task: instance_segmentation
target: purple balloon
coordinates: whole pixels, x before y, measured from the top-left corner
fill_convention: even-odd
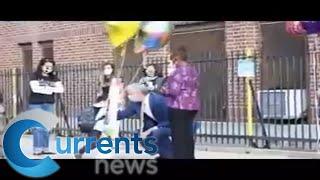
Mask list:
[[[302,27],[306,30],[307,34],[312,34],[319,33],[320,31],[320,21],[301,21],[301,23]]]

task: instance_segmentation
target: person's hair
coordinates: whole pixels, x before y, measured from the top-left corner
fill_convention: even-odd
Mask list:
[[[113,70],[112,75],[116,74],[115,73],[115,67],[114,63],[110,62],[105,62],[102,67],[103,71],[106,65],[107,66],[111,66],[111,67]]]
[[[187,56],[187,48],[186,50],[185,46],[181,46],[177,48],[173,53],[173,57],[179,56],[181,59],[181,60],[186,61],[188,57]]]
[[[146,71],[149,66],[153,66],[155,70],[155,76],[162,77],[163,77],[162,71],[160,70],[160,66],[156,64],[148,64],[147,63],[146,68],[144,68],[142,72],[143,72],[144,76],[147,76]]]
[[[127,93],[129,91],[139,91],[144,94],[148,94],[149,92],[148,88],[145,86],[141,84],[137,83],[131,83],[133,84],[129,84],[126,88]]]
[[[55,77],[57,75],[55,71],[55,66],[56,64],[54,60],[50,58],[42,58],[39,63],[38,65],[35,73],[37,77],[41,76],[42,72],[42,67],[43,67],[45,63],[52,63],[53,67],[53,71],[47,75],[51,76],[49,77]]]
[[[113,70],[110,76],[112,77],[115,76],[115,65],[113,63],[109,62],[105,62],[102,67],[102,70],[104,70],[105,66],[111,66],[111,67]],[[104,82],[110,82],[111,80],[111,78],[107,78],[109,77],[105,75],[103,74],[102,73],[102,78]]]

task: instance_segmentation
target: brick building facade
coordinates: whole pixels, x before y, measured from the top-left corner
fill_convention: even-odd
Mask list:
[[[58,64],[89,62],[100,62],[113,60],[112,49],[107,40],[107,35],[103,26],[103,22],[91,21],[60,21],[24,22],[0,22],[0,70],[16,67],[25,68],[23,49],[27,47],[32,47],[32,63],[34,67],[43,55],[47,44],[51,44],[53,48],[53,57]],[[196,54],[195,57],[199,57],[203,50],[211,53],[200,57],[206,58],[207,57],[231,58],[233,52],[251,48],[257,52],[258,58],[266,52],[272,52],[272,44],[266,45],[267,41],[265,35],[263,27],[273,25],[269,22],[253,21],[230,21],[220,22],[194,21],[192,22],[174,22],[175,26],[175,30],[170,44],[159,50],[148,53],[147,57],[150,61],[154,59],[167,59],[169,54],[170,48],[174,48],[180,45],[186,45],[191,54]],[[234,111],[241,114],[228,113],[231,120],[236,116],[244,117],[244,86],[243,81],[232,85],[233,81],[238,81],[236,71],[233,70],[237,64],[228,62],[226,68],[225,74],[226,80],[225,84],[227,93],[225,101],[226,105],[229,106],[228,111]],[[320,37],[315,35],[310,35],[305,39],[308,47],[305,53],[311,53],[320,52]],[[311,98],[314,98],[314,81],[312,77],[314,72],[312,63],[308,63],[306,76],[308,80],[307,88]],[[258,90],[261,86],[262,79],[260,75],[260,67],[258,64],[257,69],[257,76],[255,81],[255,85]],[[131,52],[128,52],[128,58],[134,62],[139,62],[141,57]],[[314,102],[310,101],[309,107],[314,108]],[[280,24],[283,28],[283,22],[274,22],[274,24]],[[317,72],[317,79],[319,79],[319,72]],[[3,81],[2,83],[8,83],[11,81]],[[317,83],[319,87],[320,89],[320,83]]]
[[[41,43],[52,39],[53,43],[54,58],[59,63],[63,63],[83,61],[85,59],[88,61],[112,60],[112,52],[111,48],[106,40],[106,35],[102,22],[95,22],[69,21],[67,22],[63,21],[45,22],[47,21],[39,22],[25,22],[21,21],[17,22],[0,22],[0,41],[1,63],[0,68],[15,67],[23,66],[21,49],[24,43],[31,43],[33,51],[33,55],[34,65],[41,57]]]

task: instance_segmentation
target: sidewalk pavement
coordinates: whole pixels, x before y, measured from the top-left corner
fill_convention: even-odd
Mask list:
[[[206,145],[197,145],[195,152],[196,159],[320,159],[320,153],[314,152],[291,151],[279,150],[255,149],[247,147],[233,147]],[[97,149],[93,150],[90,154],[87,154],[82,157],[85,159],[152,159],[155,157],[145,153],[141,154],[135,154],[133,151],[133,144],[130,149],[130,153],[126,154],[124,148],[124,143],[120,149],[120,154],[115,154],[113,149],[112,153],[106,155],[99,153]],[[21,150],[26,154],[26,156],[32,159],[41,159],[46,156],[34,156],[32,150],[32,135],[24,135],[20,142]],[[74,155],[70,154],[64,155],[57,154],[53,155],[50,155],[51,158],[56,159],[74,159]],[[55,140],[52,135],[50,138],[50,150],[55,153]],[[66,138],[62,137],[62,147],[64,147],[65,142]],[[0,158],[2,153],[2,148],[0,152]]]

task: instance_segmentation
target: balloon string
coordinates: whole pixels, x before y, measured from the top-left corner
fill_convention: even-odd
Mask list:
[[[145,68],[146,68],[147,58],[147,52],[144,52],[142,55],[142,62],[139,66],[131,80],[129,81],[129,85],[130,84],[135,80],[139,73],[142,67]]]
[[[120,78],[122,75],[124,64],[126,59],[127,43],[126,43],[123,50],[122,51],[120,55],[121,57],[121,64],[119,69],[120,69],[117,75],[117,78]]]
[[[138,75],[140,70],[141,70],[141,67],[143,67],[142,64],[141,64],[136,71],[133,77],[132,78],[129,82],[130,85],[133,81],[134,83],[134,81]]]

